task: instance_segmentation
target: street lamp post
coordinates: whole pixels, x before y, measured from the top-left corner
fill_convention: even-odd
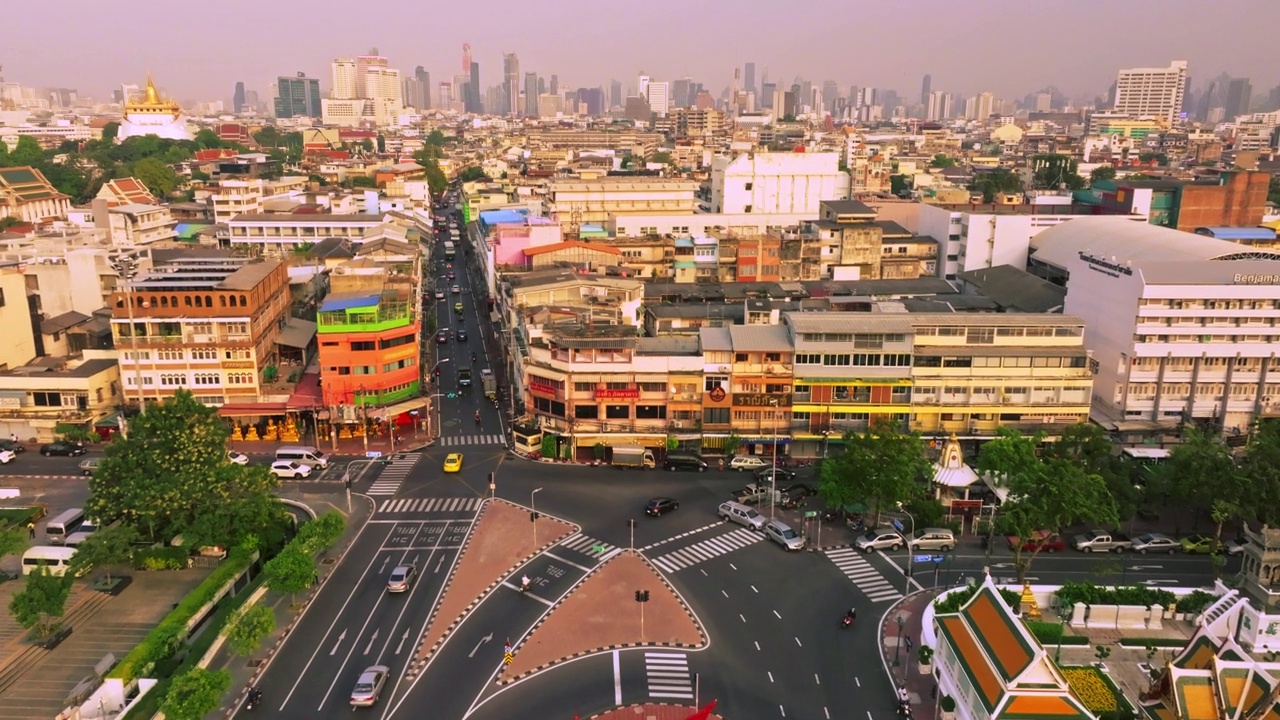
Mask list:
[[[775,518],[776,495],[776,482],[778,466],[777,462],[778,432],[778,398],[770,398],[773,429],[773,458],[772,462],[773,466],[770,473],[770,519],[771,521]]]
[[[898,667],[900,664],[899,656],[903,637],[904,618],[899,614],[896,618],[896,623],[898,632],[895,645],[895,653],[893,663],[893,667]]]
[[[369,432],[368,423],[368,415],[365,395],[367,391],[362,384],[358,389],[355,399],[361,411],[361,418],[363,423],[362,430],[362,437],[364,450],[368,452],[368,436]]]
[[[910,585],[913,571],[914,553],[912,546],[910,544],[911,539],[914,534],[915,524],[913,515],[899,502],[896,507],[911,520],[910,530],[906,539],[906,544],[908,552],[908,567],[904,585],[904,595],[910,594]]]
[[[530,504],[531,510],[531,519],[533,526],[533,546],[536,551],[537,548],[537,542],[536,525],[537,515],[535,503],[535,495],[542,490],[542,486],[531,490],[531,500]]]

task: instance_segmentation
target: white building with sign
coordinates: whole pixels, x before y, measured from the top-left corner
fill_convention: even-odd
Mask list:
[[[1092,417],[1105,426],[1120,431],[1154,430],[1193,420],[1213,426],[1227,435],[1244,434],[1258,417],[1280,416],[1280,253],[1114,217],[1078,218],[1044,231],[1036,240],[1035,261],[1068,274],[1065,313],[1085,319],[1085,346],[1091,355],[1095,376]]]

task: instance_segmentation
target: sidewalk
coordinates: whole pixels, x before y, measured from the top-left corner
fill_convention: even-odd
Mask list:
[[[406,452],[419,450],[432,444],[426,433],[420,431],[415,433],[407,433],[398,437],[393,451],[389,438],[369,438],[367,446],[362,438],[340,438],[337,442],[335,450],[333,440],[327,440],[316,443],[310,439],[293,442],[267,441],[228,441],[228,449],[251,456],[273,456],[279,447],[287,445],[314,445],[323,452],[339,456],[364,457],[366,452],[377,451],[385,455],[395,452]]]
[[[938,589],[927,589],[910,594],[888,609],[882,618],[880,627],[882,660],[887,674],[895,687],[906,687],[911,705],[913,720],[936,720],[936,685],[931,674],[921,674],[918,669],[918,652],[921,633],[921,619],[925,610],[938,594]],[[898,618],[902,618],[901,636],[899,635]]]

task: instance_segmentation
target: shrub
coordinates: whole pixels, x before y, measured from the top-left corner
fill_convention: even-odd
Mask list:
[[[1062,672],[1072,691],[1088,710],[1096,714],[1106,712],[1116,712],[1120,707],[1115,694],[1108,683],[1103,678],[1100,670],[1092,667],[1077,667],[1073,668],[1063,668]]]
[[[955,591],[944,597],[934,601],[935,612],[944,614],[958,612],[977,592],[979,586],[974,586]],[[1009,607],[1014,608],[1020,607],[1021,595],[1018,591],[1001,588],[999,590],[1001,596]]]
[[[944,712],[954,712],[956,708],[956,702],[952,696],[948,695],[944,695],[939,702],[940,709]]]
[[[132,562],[135,569],[154,571],[165,570],[177,570],[187,567],[189,553],[187,549],[180,547],[149,547],[139,549],[134,552]]]
[[[1088,605],[1115,605],[1146,606],[1157,605],[1167,607],[1175,602],[1176,598],[1171,591],[1141,586],[1125,586],[1114,588],[1107,588],[1088,582],[1067,582],[1062,585],[1056,594],[1063,612],[1069,613],[1076,603]]]
[[[1218,597],[1208,592],[1201,590],[1197,590],[1181,598],[1177,602],[1177,611],[1193,614],[1198,614],[1202,612],[1218,599]]]
[[[1063,636],[1064,630],[1063,626],[1059,623],[1035,621],[1026,621],[1026,625],[1036,639],[1043,645],[1047,646],[1057,644]]]
[[[336,511],[330,511],[301,526],[294,541],[307,552],[312,554],[321,552],[330,548],[340,539],[345,529],[345,517]]]

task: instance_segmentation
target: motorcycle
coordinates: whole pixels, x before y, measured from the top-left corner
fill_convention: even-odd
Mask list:
[[[846,614],[841,621],[841,629],[847,629],[852,627],[854,620],[854,615]]]
[[[262,691],[256,687],[251,687],[248,692],[244,710],[253,710],[255,706],[260,705],[262,701],[263,697]]]

